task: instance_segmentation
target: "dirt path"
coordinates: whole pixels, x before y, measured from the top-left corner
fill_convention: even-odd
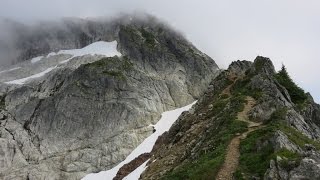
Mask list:
[[[232,81],[232,84],[228,85],[221,93],[221,95],[226,95],[230,96],[231,94],[231,88],[236,82],[239,78],[243,78],[241,77],[237,77],[237,76],[233,74],[229,74],[228,77],[229,80]]]
[[[257,123],[250,121],[249,122],[248,113],[252,108],[255,104],[255,100],[251,97],[246,97],[247,102],[244,107],[243,111],[238,113],[237,118],[240,121],[247,122],[248,124],[248,131],[245,132],[233,138],[227,148],[227,153],[225,159],[225,161],[218,173],[216,177],[217,180],[232,180],[233,178],[233,174],[236,170],[238,166],[240,154],[239,148],[241,139],[245,139],[247,135],[251,132],[256,130],[262,127],[262,123]]]

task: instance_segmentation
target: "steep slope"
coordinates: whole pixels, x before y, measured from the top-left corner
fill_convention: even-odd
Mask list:
[[[154,130],[155,132],[145,139],[138,147],[134,149],[127,158],[116,166],[109,170],[104,172],[100,172],[96,174],[92,174],[88,175],[83,179],[86,180],[97,180],[102,179],[100,180],[109,179],[121,179],[127,175],[129,175],[125,173],[120,175],[119,172],[121,172],[122,168],[124,168],[126,164],[133,162],[135,160],[140,157],[140,161],[143,163],[146,159],[149,159],[149,154],[151,151],[158,137],[168,130],[172,125],[184,111],[186,111],[190,109],[194,103],[191,104],[181,108],[169,111],[162,113],[161,118],[154,126]],[[136,165],[133,165],[131,169],[127,172],[131,172],[130,170],[135,170]]]
[[[276,73],[271,61],[267,58],[257,57],[253,63],[246,61],[240,61],[234,62],[213,81],[206,92],[197,103],[193,111],[185,114],[173,125],[169,132],[160,137],[155,145],[146,169],[140,179],[275,179],[319,179],[319,144],[320,129],[318,125],[319,119],[319,106],[292,82],[289,87],[288,83],[292,81],[288,75],[283,82],[283,72]],[[291,98],[294,94],[296,103],[292,102]]]
[[[101,35],[111,38],[107,42],[116,41],[118,50],[122,56],[106,57],[99,55],[87,55],[73,58],[71,54],[61,54],[50,56],[35,62],[41,68],[52,62],[58,63],[69,59],[66,63],[57,67],[40,78],[35,78],[20,85],[10,84],[0,84],[0,163],[0,178],[5,179],[79,179],[90,173],[110,169],[126,158],[130,152],[148,136],[152,133],[153,129],[149,124],[155,124],[160,118],[162,112],[178,108],[187,105],[199,98],[212,80],[219,73],[219,69],[213,60],[199,51],[179,34],[157,21],[137,18],[128,20],[114,21],[112,27],[116,27],[114,33]],[[48,51],[41,51],[45,56]],[[34,56],[43,55],[37,52]]]

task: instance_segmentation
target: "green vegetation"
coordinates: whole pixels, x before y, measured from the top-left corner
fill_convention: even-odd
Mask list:
[[[198,158],[194,160],[191,159],[184,162],[172,171],[167,173],[162,179],[168,179],[172,180],[177,179],[214,179],[224,161],[227,146],[231,140],[237,133],[241,133],[247,131],[247,123],[240,121],[236,121],[237,113],[243,109],[245,100],[243,96],[234,96],[227,99],[217,99],[213,105],[213,109],[208,116],[209,117],[215,116],[214,124],[208,132],[209,132],[206,136],[205,142],[210,142],[209,144],[216,146],[205,153],[200,153]]]
[[[188,52],[192,54],[195,54],[194,50],[192,48],[188,48]]]
[[[128,25],[126,26],[122,25],[120,28],[122,33],[123,32],[131,41],[134,41],[135,38],[138,37],[137,30],[133,27]]]
[[[279,124],[278,123],[277,128],[287,135],[290,141],[291,141],[302,148],[304,148],[305,143],[306,144],[310,144],[314,146],[317,150],[320,150],[320,143],[311,139],[304,135],[300,132],[295,129],[284,124]]]
[[[155,45],[155,37],[152,33],[148,31],[143,28],[140,29],[142,35],[145,39],[145,41],[148,47],[153,48]]]
[[[257,73],[263,69],[264,66],[265,68],[265,65],[266,61],[264,60],[265,58],[260,56],[258,58],[257,56],[257,60],[256,58],[254,65],[255,65],[256,74]]]
[[[251,133],[241,142],[240,147],[240,153],[239,166],[237,171],[235,175],[238,179],[242,179],[242,173],[244,173],[245,177],[250,176],[254,176],[262,178],[269,166],[269,163],[274,154],[274,150],[270,140],[274,132],[272,128],[262,128],[255,131]]]
[[[221,97],[221,99],[225,99],[229,98],[229,95],[227,94],[223,94],[219,97]]]
[[[215,114],[219,113],[220,112],[224,109],[228,102],[228,100],[221,100],[217,101],[217,102],[213,104],[212,113]]]
[[[190,159],[185,160],[181,165],[166,174],[163,179],[214,179],[217,173],[224,161],[227,146],[236,133],[246,132],[247,126],[245,122],[235,121],[238,112],[243,109],[246,96],[250,96],[257,100],[263,98],[263,92],[258,89],[252,89],[250,85],[251,78],[256,74],[248,72],[244,79],[238,79],[231,88],[231,95],[225,95],[215,96],[215,101],[212,105],[212,111],[206,114],[210,118],[214,117],[213,128],[208,131],[206,142],[209,142],[216,147],[206,153],[200,154],[198,158]],[[320,143],[308,138],[293,128],[288,126],[284,121],[287,114],[287,108],[284,107],[277,110],[272,114],[270,120],[265,122],[263,127],[252,132],[240,143],[240,157],[238,169],[234,175],[236,179],[249,179],[253,177],[257,177],[262,179],[269,166],[270,160],[275,160],[278,156],[282,158],[277,163],[283,168],[289,171],[295,167],[300,163],[302,157],[298,153],[292,152],[286,149],[274,149],[273,137],[278,130],[282,131],[292,142],[303,148],[305,144],[311,144],[320,150]],[[305,93],[291,80],[284,67],[283,70],[276,74],[276,77],[283,86],[288,89],[290,95],[294,103],[303,103],[306,99]],[[222,90],[233,82],[223,82],[224,76],[222,72],[216,79],[217,83],[223,83]],[[259,61],[256,65],[256,70],[260,70],[264,67],[263,61]]]
[[[143,27],[139,28],[132,26],[129,25],[125,26],[121,26],[121,28],[122,32],[126,35],[129,40],[133,42],[136,41],[143,41],[139,33],[140,30],[142,37],[143,37],[148,48],[152,49],[155,47],[156,43],[156,38],[153,32],[149,31],[144,28]],[[162,33],[162,29],[160,27],[158,30],[158,33]]]
[[[251,96],[252,97],[256,100],[258,100],[263,96],[263,92],[262,91],[258,89],[254,89],[249,86],[250,80],[251,82],[251,78],[250,76],[246,76],[245,78],[241,80],[242,79],[237,80],[233,87],[232,86],[232,91],[237,93],[241,95],[247,96]]]
[[[275,77],[280,84],[286,88],[290,96],[293,103],[298,104],[302,104],[307,100],[307,96],[303,89],[297,86],[293,81],[289,75],[284,65],[282,68],[275,76]]]
[[[111,70],[106,70],[102,72],[104,73],[104,74],[115,77],[121,77],[119,78],[124,79],[125,78],[122,72],[121,71]]]
[[[271,140],[275,133],[278,128],[277,128],[276,124],[278,124],[285,118],[287,111],[285,108],[276,111],[272,114],[270,119],[266,125],[266,126],[251,133],[241,142],[240,147],[240,154],[239,165],[238,169],[235,174],[236,179],[242,179],[252,176],[263,178],[264,174],[269,167],[269,163],[271,159],[274,159],[279,152],[275,152]]]
[[[246,179],[253,176],[262,178],[269,167],[270,160],[273,159],[275,160],[277,156],[281,157],[282,159],[280,162],[281,167],[287,169],[285,170],[290,170],[297,166],[301,159],[300,155],[294,152],[292,152],[286,149],[275,150],[271,140],[274,134],[278,128],[271,125],[255,131],[249,134],[246,139],[241,142],[240,151],[241,155],[239,161],[239,166],[234,176],[238,179]]]
[[[287,112],[287,108],[285,107],[277,109],[275,112],[273,112],[269,120],[268,120],[263,123],[268,125],[272,124],[277,124],[282,123],[285,119]]]
[[[279,162],[281,167],[289,171],[298,165],[302,157],[298,153],[292,152],[286,149],[275,150],[273,147],[272,140],[271,140],[277,130],[279,130],[285,134],[289,139],[290,141],[303,148],[305,144],[312,144],[316,149],[320,150],[320,143],[311,139],[310,139],[295,129],[286,125],[283,121],[285,117],[287,112],[287,108],[280,108],[272,114],[271,118],[268,122],[264,127],[253,132],[248,135],[247,138],[242,141],[240,145],[240,157],[238,170],[235,174],[236,179],[247,179],[252,176],[263,178],[264,174],[269,167],[269,163],[271,159],[275,160],[277,156],[281,157],[283,159]]]
[[[236,121],[232,120],[232,122],[228,122],[227,128],[223,128],[221,131],[216,134],[212,134],[212,139],[214,144],[218,144],[213,151],[208,152],[205,154],[201,154],[200,157],[193,161],[182,164],[181,166],[165,175],[163,179],[171,179],[169,180],[176,179],[178,180],[183,179],[214,179],[224,161],[225,153],[226,153],[226,149],[230,141],[235,135],[236,133],[240,133],[246,131],[247,124],[240,121]]]
[[[263,178],[264,174],[269,167],[269,161],[275,157],[277,153],[274,149],[271,140],[273,136],[277,129],[273,124],[277,124],[280,120],[285,118],[285,110],[281,109],[273,113],[271,117],[266,126],[251,133],[243,140],[241,141],[240,148],[240,154],[239,165],[237,170],[235,174],[236,179],[248,179],[248,177],[253,176]]]
[[[298,166],[302,158],[302,156],[300,154],[290,151],[286,149],[282,149],[278,151],[277,150],[276,156],[278,156],[282,158],[283,159],[279,162],[281,167],[288,171],[289,171],[293,169]]]
[[[123,69],[125,70],[129,70],[133,68],[134,64],[132,63],[128,57],[129,56],[123,56]]]
[[[85,65],[92,69],[93,69],[97,72],[101,72],[103,74],[121,79],[121,80],[125,80],[125,77],[124,72],[131,70],[133,68],[133,64],[129,59],[127,56],[125,56],[121,58],[115,57],[109,57],[103,58],[98,61]]]

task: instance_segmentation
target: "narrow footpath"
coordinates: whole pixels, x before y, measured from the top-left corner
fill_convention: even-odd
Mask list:
[[[239,163],[240,151],[239,149],[241,140],[246,138],[246,137],[249,133],[258,129],[262,127],[262,123],[258,123],[250,121],[248,115],[249,112],[255,104],[255,100],[251,97],[247,96],[246,99],[247,103],[246,103],[244,108],[243,111],[239,112],[237,116],[237,120],[242,121],[248,123],[248,131],[245,132],[233,138],[227,148],[227,153],[225,159],[225,161],[218,173],[216,177],[217,180],[233,180],[233,174],[236,170],[238,166]]]

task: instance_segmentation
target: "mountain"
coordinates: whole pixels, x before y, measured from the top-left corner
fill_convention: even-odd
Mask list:
[[[6,66],[0,66],[0,179],[36,180],[79,179],[88,180],[111,179],[222,179],[320,179],[320,105],[316,104],[311,96],[293,82],[285,67],[277,72],[269,58],[259,56],[253,61],[235,61],[225,70],[220,70],[214,61],[195,47],[178,32],[154,17],[147,15],[124,15],[113,19],[65,19],[59,22],[45,22],[34,25],[24,25],[8,20],[0,27],[10,29],[8,37],[0,42],[1,58],[5,57]]]
[[[320,106],[314,102],[310,94],[305,94],[303,90],[294,83],[284,68],[277,73],[270,59],[259,56],[253,62],[245,61],[236,61],[231,64],[228,69],[222,72],[212,81],[204,95],[200,98],[193,109],[179,117],[170,130],[158,139],[154,147],[141,179],[273,179],[320,179],[320,138],[320,130],[319,126],[320,118]]]
[[[75,23],[65,22],[68,31],[57,31],[62,25],[56,27],[55,23],[49,28],[41,28],[29,34],[29,30],[19,35],[27,37],[19,39],[21,50],[17,60],[19,63],[5,69],[1,69],[0,88],[0,179],[79,179],[90,173],[110,169],[126,158],[129,153],[155,130],[149,124],[156,124],[162,112],[175,109],[192,103],[202,95],[213,78],[217,76],[220,70],[212,59],[198,50],[180,34],[150,16],[140,17],[125,16],[106,23],[102,21],[82,20]],[[102,48],[110,49],[106,52],[100,52]]]

